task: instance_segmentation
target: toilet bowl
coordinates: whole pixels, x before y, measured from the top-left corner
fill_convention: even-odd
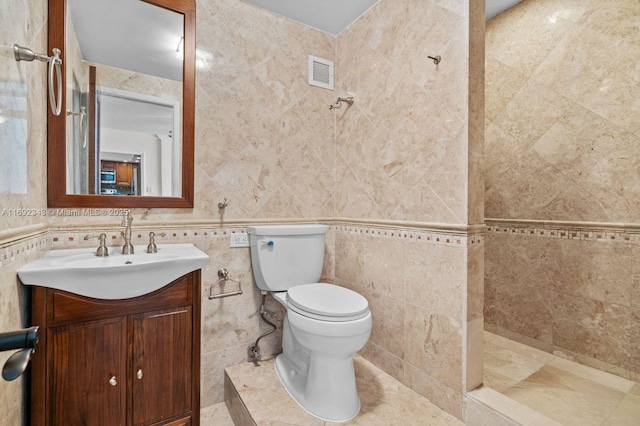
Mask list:
[[[331,284],[317,282],[321,274],[324,251],[324,237],[328,229],[326,225],[308,225],[248,226],[252,264],[257,286],[264,292],[268,292],[287,309],[283,324],[283,352],[277,356],[275,366],[278,377],[290,396],[309,413],[325,421],[340,422],[350,420],[358,414],[361,406],[356,387],[353,358],[369,339],[372,326],[372,319],[367,300],[355,291]]]

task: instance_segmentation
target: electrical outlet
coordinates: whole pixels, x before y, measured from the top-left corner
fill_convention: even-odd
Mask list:
[[[249,247],[248,233],[232,233],[230,236],[230,247]]]

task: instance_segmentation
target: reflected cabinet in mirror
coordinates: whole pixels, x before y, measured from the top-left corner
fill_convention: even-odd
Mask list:
[[[48,113],[48,206],[56,207],[193,207],[195,83],[195,0],[49,0],[49,46],[62,46],[63,80],[62,114],[58,116]]]

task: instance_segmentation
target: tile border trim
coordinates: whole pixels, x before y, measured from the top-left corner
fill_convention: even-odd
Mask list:
[[[184,221],[165,223],[141,221],[133,230],[133,244],[146,244],[149,231],[168,233],[168,237],[157,239],[158,243],[193,242],[194,239],[227,237],[231,233],[246,232],[246,226],[255,224],[298,223],[320,222],[328,224],[331,230],[386,238],[462,247],[471,247],[483,245],[485,230],[485,225],[469,225],[351,219],[339,218],[309,218],[305,219],[270,219],[238,220],[221,223],[217,221]],[[0,232],[0,267],[12,262],[37,250],[44,250],[60,248],[69,248],[92,247],[96,241],[86,238],[87,234],[102,232],[107,233],[107,243],[110,248],[119,242],[121,227],[117,224],[79,224],[67,225],[60,223],[31,225]]]
[[[165,221],[136,221],[135,229],[146,230],[158,230],[182,228],[196,229],[201,228],[221,229],[236,228],[243,228],[250,225],[268,224],[321,223],[332,225],[344,224],[348,225],[373,226],[382,228],[428,230],[435,232],[440,231],[449,234],[467,235],[472,234],[483,234],[486,228],[485,224],[470,225],[422,222],[410,222],[386,220],[317,217],[313,218],[277,218],[267,219],[263,218],[230,220],[222,222],[218,220],[197,220],[173,221],[169,224]],[[122,228],[116,220],[107,224],[95,223],[81,225],[77,224],[54,223],[49,226],[49,231],[62,232],[73,231],[81,231],[94,232],[99,228],[102,232],[111,231],[118,231]]]
[[[0,249],[17,244],[21,241],[35,236],[44,235],[48,232],[48,225],[44,223],[24,226],[22,227],[13,228],[6,230],[0,231]]]
[[[486,234],[510,235],[577,240],[633,244],[640,245],[640,224],[626,224],[582,222],[536,221],[493,219],[486,219]]]
[[[370,226],[347,224],[336,224],[333,228],[336,232],[340,232],[350,234],[358,234],[364,236],[377,237],[410,241],[418,243],[423,242],[428,244],[432,244],[459,247],[475,247],[484,245],[484,234],[477,233],[467,234],[461,234],[458,232],[447,232],[441,229],[419,229],[403,227],[393,228],[388,227]]]
[[[48,246],[46,233],[38,233],[38,234],[25,237],[12,243],[0,248],[0,269],[24,258],[27,259],[38,252],[46,250]]]

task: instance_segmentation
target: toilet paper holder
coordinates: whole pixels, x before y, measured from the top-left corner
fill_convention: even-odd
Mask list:
[[[241,281],[234,279],[230,277],[226,268],[220,268],[218,271],[218,277],[220,278],[216,283],[212,283],[209,290],[209,294],[208,299],[211,300],[244,294],[241,287]],[[230,281],[234,282],[238,284],[238,290],[236,291],[224,292],[226,293],[213,294],[213,288],[221,283],[226,281]]]

